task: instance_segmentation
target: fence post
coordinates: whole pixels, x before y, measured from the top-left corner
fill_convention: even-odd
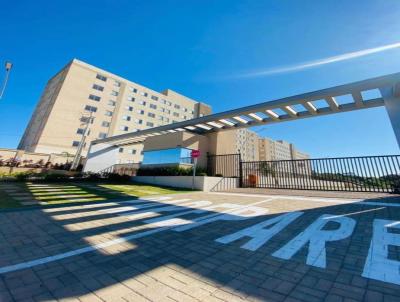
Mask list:
[[[243,186],[243,169],[242,165],[241,154],[239,150],[239,187],[242,188]]]

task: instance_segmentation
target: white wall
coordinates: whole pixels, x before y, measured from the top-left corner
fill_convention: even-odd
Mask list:
[[[117,163],[118,157],[118,153],[119,147],[107,144],[97,144],[91,146],[88,155],[85,165],[83,169],[84,172],[89,172],[96,173],[109,167]]]
[[[133,181],[142,183],[173,187],[186,188],[191,189],[193,180],[192,176],[136,176],[132,177]],[[202,176],[196,176],[194,186],[195,189],[207,192],[211,191],[215,191],[237,187],[238,181],[239,180],[232,178],[214,177]]]

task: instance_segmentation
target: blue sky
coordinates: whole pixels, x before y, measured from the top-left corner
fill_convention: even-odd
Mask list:
[[[15,64],[5,96],[0,102],[1,122],[0,147],[16,147],[44,87],[48,79],[74,57],[159,91],[169,88],[210,104],[216,112],[345,83],[400,71],[400,47],[345,61],[322,65],[309,69],[248,77],[242,76],[255,71],[269,70],[400,42],[400,2],[392,0],[358,1],[254,1],[219,0],[215,1],[38,1],[3,1],[0,16],[1,33],[0,61],[10,60]],[[398,154],[399,150],[384,107],[274,125],[257,129],[261,135],[292,142],[315,157],[387,154]]]

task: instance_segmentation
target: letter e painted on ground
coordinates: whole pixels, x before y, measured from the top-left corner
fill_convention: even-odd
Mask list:
[[[388,228],[400,229],[400,221],[396,221],[380,219],[375,219],[373,222],[373,234],[368,254],[363,271],[362,276],[368,278],[396,284],[400,285],[400,261],[392,259],[389,259],[389,246],[395,246],[400,247],[400,234],[393,233],[389,232]]]

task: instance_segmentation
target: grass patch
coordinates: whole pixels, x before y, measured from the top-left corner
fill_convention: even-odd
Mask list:
[[[142,197],[151,195],[170,194],[181,192],[189,192],[185,189],[162,187],[144,184],[130,183],[92,183],[88,182],[82,183],[33,183],[28,182],[24,183],[9,183],[20,193],[26,193],[34,200],[45,202],[49,205],[68,203],[115,200],[124,200]],[[22,205],[19,200],[13,198],[15,193],[8,193],[4,190],[7,188],[3,185],[0,189],[0,208],[7,208],[28,207]]]

